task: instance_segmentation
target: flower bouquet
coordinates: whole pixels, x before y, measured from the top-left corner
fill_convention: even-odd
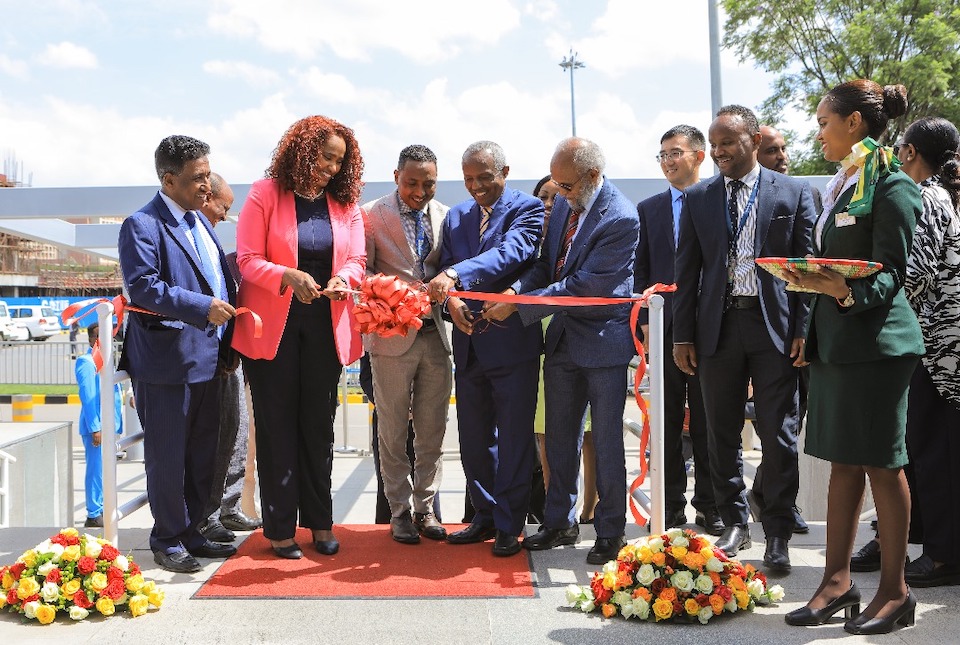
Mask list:
[[[86,534],[81,536],[75,528],[66,528],[34,548],[27,551],[12,565],[0,568],[0,609],[6,608],[47,625],[53,622],[58,612],[65,612],[74,620],[84,620],[93,609],[105,616],[113,615],[124,604],[135,618],[145,614],[150,606],[159,608],[164,600],[164,592],[152,581],[145,581],[138,566],[132,559],[122,555],[109,541]]]
[[[635,617],[656,622],[673,619],[699,622],[705,625],[713,616],[752,609],[757,605],[780,601],[785,593],[780,585],[769,587],[765,575],[753,567],[730,559],[707,538],[691,530],[674,528],[663,534],[643,538],[622,548],[616,560],[609,561],[593,577],[589,586],[568,585],[566,595],[568,604],[587,613],[599,608],[604,616],[609,618],[619,612],[624,618]]]
[[[356,322],[356,329],[364,334],[374,333],[382,337],[405,336],[411,328],[420,329],[423,324],[421,318],[431,312],[430,298],[424,290],[415,288],[397,277],[378,274],[365,277],[360,286],[359,293],[353,312]]]

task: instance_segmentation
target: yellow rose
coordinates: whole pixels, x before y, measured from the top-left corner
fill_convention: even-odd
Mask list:
[[[42,604],[36,609],[35,614],[37,619],[42,625],[50,624],[55,619],[56,613],[56,607],[46,604]]]
[[[126,582],[126,589],[131,592],[136,593],[142,590],[145,584],[144,580],[141,574],[136,574],[128,578]]]
[[[6,608],[7,604],[6,598],[6,594],[0,594],[0,610]]]
[[[136,594],[130,599],[128,604],[131,614],[136,617],[146,614],[149,604],[149,600],[147,596],[140,594]]]
[[[33,550],[29,550],[24,553],[20,559],[29,568],[35,567],[36,562],[36,552]]]
[[[670,618],[673,612],[673,606],[672,602],[661,599],[657,599],[653,604],[653,610],[657,621],[664,620]]]
[[[78,537],[79,533],[74,527],[68,527],[70,528],[65,528],[60,531],[60,534],[69,537]]]
[[[705,561],[711,559],[709,558],[714,557],[714,551],[709,547],[703,547],[699,552]]]
[[[95,604],[96,608],[102,615],[107,616],[113,615],[115,612],[115,606],[113,600],[108,597],[100,597]]]
[[[602,583],[603,587],[610,590],[614,589],[616,585],[617,579],[616,573],[611,572],[603,575]]]
[[[21,581],[17,589],[17,597],[22,600],[23,600],[39,593],[40,586],[34,577],[29,577]]]
[[[688,598],[684,604],[684,608],[689,615],[694,616],[698,614],[701,608],[698,602],[692,598]]]
[[[680,560],[687,554],[688,550],[686,547],[680,546],[671,547],[672,554],[675,559]]]
[[[650,564],[652,561],[652,552],[646,545],[640,548],[638,554],[638,558],[642,564]]]
[[[149,593],[148,596],[149,603],[155,607],[160,608],[165,598],[165,592],[159,589],[155,589]]]
[[[72,562],[78,560],[81,554],[80,545],[76,543],[75,545],[71,545],[65,548],[61,557],[61,561],[68,562]]]
[[[745,591],[738,591],[740,590],[734,592],[734,597],[736,598],[737,604],[740,609],[746,609],[749,603],[749,594]]]
[[[142,593],[146,595],[150,594],[152,592],[156,589],[156,583],[152,580],[150,580],[145,582],[140,591]]]
[[[5,571],[0,582],[0,586],[5,590],[9,590],[13,585],[15,581],[9,571]]]
[[[75,594],[79,591],[81,586],[81,582],[79,578],[75,578],[61,585],[61,591],[64,596],[72,599]]]
[[[90,575],[89,582],[90,588],[99,593],[105,589],[108,585],[108,578],[103,572],[95,572]]]

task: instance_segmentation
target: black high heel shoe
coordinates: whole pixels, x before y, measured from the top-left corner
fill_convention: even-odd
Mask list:
[[[285,546],[281,546],[271,545],[274,552],[278,557],[286,559],[299,559],[303,557],[302,549],[295,543]]]
[[[863,621],[856,619],[848,621],[844,626],[845,631],[852,634],[863,635],[885,634],[891,632],[896,624],[906,627],[913,626],[915,621],[916,598],[909,589],[907,597],[899,607],[884,618],[873,618]]]
[[[323,555],[333,555],[338,552],[340,545],[339,541],[335,538],[331,540],[322,541],[318,540],[314,542],[314,546],[319,553]]]
[[[816,610],[806,606],[787,613],[784,617],[786,624],[794,626],[814,626],[823,624],[840,611],[844,609],[844,618],[850,621],[860,615],[861,593],[853,582],[845,593],[831,601],[823,608]]]

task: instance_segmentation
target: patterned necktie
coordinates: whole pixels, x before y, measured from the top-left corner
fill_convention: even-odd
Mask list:
[[[203,240],[201,235],[196,231],[196,214],[192,211],[187,211],[184,216],[184,220],[187,224],[195,245],[202,272],[212,291],[219,298],[223,298],[223,293],[222,286],[217,277],[213,261]]]
[[[571,211],[570,217],[565,231],[561,248],[561,252],[557,260],[555,271],[555,280],[558,280],[561,272],[564,266],[571,247],[574,236],[576,232],[582,211]]]
[[[746,185],[738,180],[734,180],[728,183],[730,190],[730,195],[728,203],[729,214],[733,236],[731,240],[731,244],[735,243],[735,237],[737,233],[739,222],[739,210],[738,197],[739,191]]]
[[[482,240],[485,233],[489,227],[490,219],[492,211],[492,207],[488,207],[480,206],[482,212],[479,230],[479,239]]]
[[[424,273],[424,262],[431,249],[430,241],[427,238],[423,220],[424,212],[417,210],[412,210],[411,214],[414,219],[415,227],[415,250],[419,266],[421,273]]]

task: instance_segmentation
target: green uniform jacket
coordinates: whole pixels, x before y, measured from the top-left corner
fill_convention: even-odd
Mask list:
[[[836,213],[845,213],[855,187],[850,187],[841,195],[824,224],[821,245],[814,244],[818,257],[868,260],[883,263],[883,269],[872,276],[848,281],[856,302],[852,307],[842,308],[831,296],[817,295],[813,299],[807,325],[805,358],[836,364],[865,362],[894,357],[923,355],[924,347],[919,323],[905,296],[903,288],[907,261],[913,238],[917,219],[922,211],[920,192],[914,181],[900,170],[881,177],[877,184],[871,213],[855,218],[855,224],[836,227]]]

